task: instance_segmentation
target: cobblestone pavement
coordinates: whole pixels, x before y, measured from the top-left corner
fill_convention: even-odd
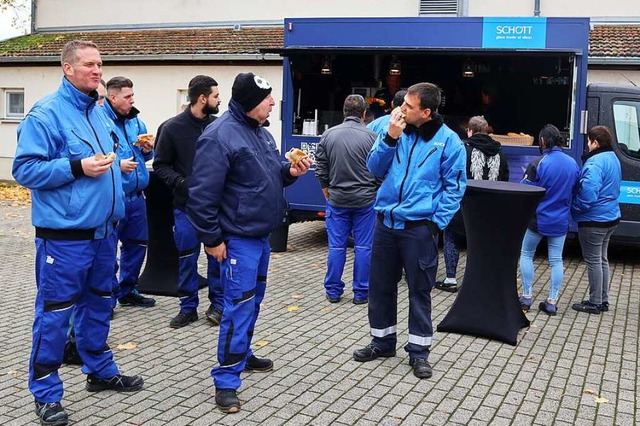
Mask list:
[[[561,294],[559,315],[551,318],[535,309],[527,314],[533,326],[520,332],[517,347],[457,334],[436,333],[430,359],[434,367],[434,378],[422,381],[414,377],[401,346],[396,357],[362,364],[352,361],[352,351],[370,342],[365,306],[352,305],[350,288],[340,304],[329,304],[324,297],[322,283],[327,243],[321,222],[292,225],[288,253],[272,254],[267,293],[254,337],[256,355],[273,358],[276,367],[273,372],[244,374],[240,397],[245,402],[239,414],[223,416],[215,407],[210,370],[215,361],[217,330],[204,318],[205,304],[199,308],[200,321],[179,330],[169,329],[168,322],[179,311],[176,298],[158,297],[154,309],[117,307],[109,341],[122,372],[145,376],[145,389],[131,395],[106,392],[91,394],[84,390],[85,377],[78,368],[63,366],[60,372],[66,386],[63,402],[75,425],[196,425],[229,424],[346,425],[456,425],[633,425],[640,424],[638,349],[640,288],[637,270],[639,249],[626,249],[612,253],[611,311],[597,317],[571,311],[570,303],[584,299],[587,291],[585,266],[575,248],[567,250],[565,284]],[[0,425],[35,424],[32,398],[27,389],[27,370],[34,297],[34,249],[29,207],[0,203]],[[433,324],[439,324],[456,295],[433,290]],[[540,257],[536,261],[535,302],[544,300],[550,270]],[[399,294],[399,345],[407,336],[407,286],[401,284]],[[131,349],[116,348],[129,342]],[[345,271],[351,268],[351,254]],[[203,289],[200,300],[207,300]]]

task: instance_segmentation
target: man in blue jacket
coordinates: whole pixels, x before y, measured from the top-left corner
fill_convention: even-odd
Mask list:
[[[104,108],[107,115],[113,123],[113,127],[119,139],[118,148],[116,152],[122,176],[123,187],[125,194],[125,217],[118,223],[117,236],[121,243],[120,252],[120,275],[115,296],[121,306],[131,306],[150,307],[155,305],[155,300],[141,295],[137,289],[138,279],[145,255],[148,241],[148,231],[145,199],[142,192],[149,184],[149,173],[144,162],[153,158],[153,145],[147,139],[139,139],[139,135],[148,133],[145,124],[138,118],[139,110],[133,106],[134,102],[133,82],[125,77],[117,76],[107,82],[107,96]]]
[[[431,83],[418,83],[408,89],[401,109],[392,111],[387,131],[379,135],[369,155],[368,168],[374,176],[385,179],[378,191],[374,207],[378,217],[374,233],[371,261],[369,296],[369,322],[373,339],[369,345],[353,352],[355,361],[366,362],[381,357],[395,357],[397,337],[397,284],[401,269],[405,270],[409,293],[409,337],[405,349],[409,354],[414,375],[419,378],[430,378],[433,372],[428,360],[433,333],[431,314],[431,290],[434,286],[438,259],[437,234],[448,225],[458,208],[466,187],[466,155],[464,146],[456,133],[443,124],[442,117],[436,112],[441,100],[440,89]]]
[[[274,362],[253,355],[250,345],[261,302],[265,294],[267,274],[270,252],[269,233],[282,222],[286,204],[283,194],[283,187],[292,183],[307,171],[311,164],[310,160],[304,159],[294,164],[282,163],[274,138],[265,128],[269,124],[267,120],[275,103],[271,94],[272,88],[266,80],[252,73],[240,73],[234,80],[228,111],[206,128],[197,143],[189,189],[186,211],[208,253],[220,262],[221,278],[224,290],[224,307],[220,329],[217,354],[219,365],[213,368],[212,376],[216,390],[215,400],[219,409],[227,414],[240,411],[240,403],[236,392],[241,384],[240,373],[245,370],[270,371]]]
[[[112,130],[102,108],[96,106],[97,90],[102,74],[102,61],[95,43],[75,40],[65,44],[61,57],[64,78],[58,90],[35,104],[18,128],[18,142],[12,173],[17,182],[32,190],[32,219],[36,236],[36,294],[32,349],[29,364],[29,388],[35,399],[36,412],[42,425],[67,425],[68,417],[60,402],[63,395],[63,385],[58,373],[62,359],[70,316],[75,309],[75,325],[78,351],[84,363],[82,371],[88,375],[86,389],[91,392],[106,390],[133,391],[141,389],[144,381],[140,376],[121,376],[107,342],[110,322],[112,283],[116,252],[115,225],[124,215],[124,200],[120,172],[112,154],[117,148],[118,138]]]

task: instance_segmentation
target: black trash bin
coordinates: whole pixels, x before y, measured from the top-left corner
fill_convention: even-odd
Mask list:
[[[272,232],[269,239],[272,252],[285,252],[287,248],[289,226],[290,222],[289,211],[285,210],[282,221]]]

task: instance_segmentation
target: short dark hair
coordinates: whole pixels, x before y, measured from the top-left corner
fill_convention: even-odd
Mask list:
[[[558,147],[564,146],[564,139],[561,134],[558,128],[551,124],[546,124],[541,130],[539,134],[539,139],[544,139],[547,148]]]
[[[487,133],[488,127],[488,123],[484,117],[485,116],[475,116],[470,118],[468,124],[468,128],[473,134],[480,133]]]
[[[356,94],[348,95],[344,102],[343,111],[344,117],[355,117],[362,118],[364,113],[367,108],[367,105],[364,98],[360,95]]]
[[[603,125],[599,125],[591,128],[588,132],[588,136],[589,140],[593,141],[597,141],[601,147],[611,146],[613,137],[611,132],[609,128]]]
[[[133,88],[133,82],[128,78],[121,76],[117,76],[110,79],[106,84],[107,92],[115,91],[119,91],[123,88]]]
[[[212,93],[211,87],[219,85],[216,80],[209,76],[201,75],[197,75],[190,80],[188,88],[188,94],[190,105],[195,105],[201,94],[207,97]]]
[[[401,106],[404,102],[404,97],[407,93],[407,91],[405,90],[400,90],[395,93],[395,94],[392,100],[393,107],[397,107]]]
[[[66,43],[63,47],[61,54],[61,64],[64,65],[64,63],[75,64],[76,60],[76,51],[80,49],[89,48],[93,48],[98,50],[98,46],[94,42],[90,41],[80,40],[73,40]]]
[[[417,95],[420,100],[420,109],[431,109],[431,115],[437,112],[437,109],[441,102],[441,90],[434,84],[425,82],[415,84],[409,87],[406,94]]]

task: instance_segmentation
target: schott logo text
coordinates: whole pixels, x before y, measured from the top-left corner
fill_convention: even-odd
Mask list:
[[[639,195],[640,193],[640,187],[627,187],[627,195]]]
[[[504,26],[497,26],[496,28],[497,34],[502,35],[532,35],[532,26],[510,26],[506,25]]]

